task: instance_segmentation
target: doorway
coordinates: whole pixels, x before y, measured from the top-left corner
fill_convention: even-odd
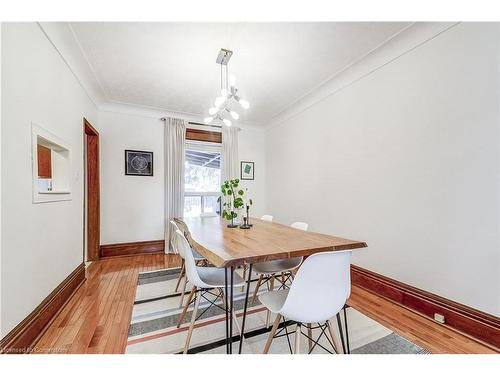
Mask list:
[[[95,128],[84,118],[84,156],[85,166],[84,189],[84,214],[85,218],[84,223],[84,250],[87,249],[84,255],[84,260],[89,261],[94,261],[99,259],[100,247],[100,188],[99,157],[99,134]]]

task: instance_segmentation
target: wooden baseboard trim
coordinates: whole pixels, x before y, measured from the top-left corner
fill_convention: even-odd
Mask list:
[[[153,241],[146,241],[136,242],[122,243],[102,245],[100,247],[100,257],[102,258],[119,256],[144,254],[159,253],[164,252],[164,240],[155,240]]]
[[[497,350],[500,350],[500,318],[491,315],[442,297],[408,285],[354,265],[351,265],[351,276],[352,284],[360,287],[399,304],[411,310],[419,313],[433,320],[435,312],[441,314],[445,317],[445,325],[467,335],[488,345]]]
[[[82,263],[62,282],[20,323],[0,341],[0,353],[5,354],[19,354],[31,352],[40,338],[54,319],[86,279],[85,274],[85,265]]]

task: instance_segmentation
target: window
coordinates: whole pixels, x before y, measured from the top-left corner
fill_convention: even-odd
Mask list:
[[[185,182],[184,217],[193,217],[220,214],[220,205],[217,201],[220,194],[221,173],[220,164],[220,145],[206,142],[187,141],[185,155]]]

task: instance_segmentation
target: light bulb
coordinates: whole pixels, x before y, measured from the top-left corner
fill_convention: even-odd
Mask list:
[[[238,113],[234,111],[230,111],[230,113],[233,119],[237,120],[239,119],[239,115]]]
[[[214,107],[210,108],[208,112],[209,112],[210,115],[213,115],[217,113],[218,112],[218,108]]]
[[[209,124],[211,121],[212,123],[213,117],[206,117],[205,119],[204,117],[204,122],[207,124]]]
[[[232,87],[234,87],[236,83],[236,78],[234,74],[230,74],[232,75],[229,75],[229,85]]]
[[[229,128],[232,124],[232,123],[231,121],[227,119],[223,119],[224,124],[228,126]]]
[[[244,109],[248,109],[250,105],[249,102],[243,99],[241,99],[240,98],[239,103]]]
[[[226,98],[221,96],[215,99],[215,105],[218,109],[226,100]]]

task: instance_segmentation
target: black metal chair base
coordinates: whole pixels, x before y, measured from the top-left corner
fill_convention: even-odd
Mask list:
[[[328,335],[327,328],[327,324],[316,323],[315,327],[311,325],[311,330],[321,330],[321,332],[317,339],[316,339],[301,331],[301,334],[313,343],[310,350],[308,352],[310,355],[317,345],[330,354],[338,353],[333,342]],[[343,308],[344,314],[344,321],[346,336],[344,337],[341,319],[340,312],[336,316],[339,329],[343,353],[350,354],[350,349],[348,331],[347,317],[346,310],[349,306],[345,305]],[[281,328],[277,331],[272,339],[286,336],[290,353],[293,354],[293,350],[289,336],[295,333],[294,331],[288,331],[288,326],[296,324],[302,325],[304,324],[285,320],[283,316],[281,325],[280,323]],[[328,349],[318,342],[324,335],[333,350],[333,352]]]
[[[267,285],[269,291],[270,289],[270,280],[273,278],[281,284],[278,288],[277,290],[288,289],[289,289],[289,284],[288,286],[287,282],[292,280],[292,275],[291,271],[287,271],[283,272],[285,276],[284,280],[278,277],[282,275],[274,274],[270,275],[265,275],[262,279],[261,287],[264,283]]]

